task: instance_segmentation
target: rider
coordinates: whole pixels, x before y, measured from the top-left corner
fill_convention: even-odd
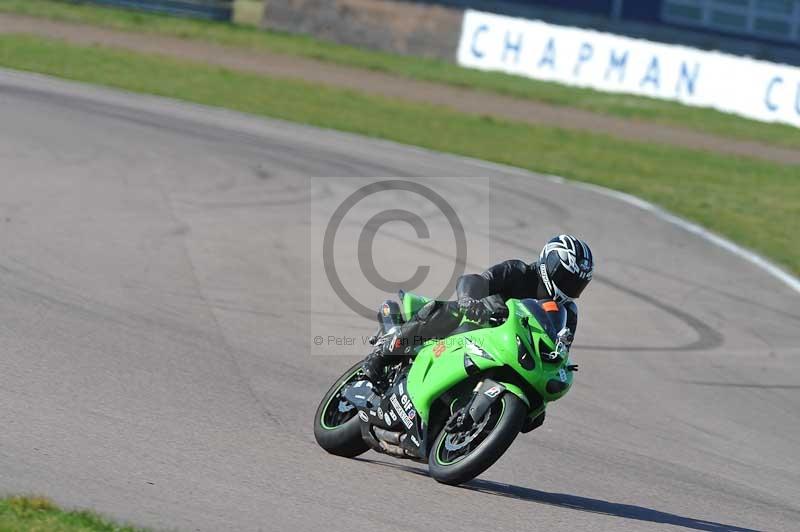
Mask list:
[[[529,298],[554,300],[565,308],[567,315],[566,327],[559,332],[559,338],[567,347],[571,345],[577,325],[577,307],[573,300],[579,297],[592,278],[594,264],[591,250],[585,242],[571,235],[558,235],[545,244],[536,263],[527,264],[521,260],[508,260],[493,266],[481,274],[470,274],[460,277],[457,284],[458,302],[430,301],[406,323],[392,328],[375,341],[375,350],[364,360],[363,369],[366,377],[376,385],[380,382],[388,356],[412,353],[413,346],[420,345],[431,338],[443,338],[457,327],[463,315],[472,321],[481,322],[489,318],[489,311],[480,299],[497,294],[505,300],[512,298],[520,299]],[[388,310],[385,303],[384,314]]]

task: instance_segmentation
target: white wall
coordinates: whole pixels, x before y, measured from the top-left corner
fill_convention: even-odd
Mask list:
[[[594,31],[467,10],[464,16],[457,58],[459,64],[477,69],[498,71],[605,91],[627,93],[679,101],[688,105],[710,107],[763,121],[780,121],[800,127],[800,68],[681,46],[664,44]]]

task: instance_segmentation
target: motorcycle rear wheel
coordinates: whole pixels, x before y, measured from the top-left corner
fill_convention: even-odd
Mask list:
[[[369,448],[361,436],[361,422],[354,406],[349,410],[341,410],[347,406],[342,404],[338,400],[340,392],[345,385],[358,379],[360,373],[361,361],[346,371],[325,394],[316,411],[314,423],[314,435],[317,442],[323,449],[332,454],[345,457],[354,457],[366,452]]]
[[[511,393],[505,393],[492,406],[481,421],[473,425],[470,429],[455,433],[449,433],[443,428],[435,439],[428,460],[429,470],[432,477],[439,482],[452,485],[462,484],[476,477],[494,464],[513,442],[519,433],[526,415],[527,407],[518,397]]]

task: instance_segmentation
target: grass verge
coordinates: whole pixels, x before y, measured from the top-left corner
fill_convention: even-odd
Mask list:
[[[385,72],[409,78],[475,88],[561,106],[575,107],[599,113],[686,128],[729,138],[757,141],[777,145],[800,148],[800,129],[787,125],[763,123],[708,109],[685,106],[678,103],[635,96],[606,93],[508,75],[467,69],[442,61],[384,53],[324,42],[304,36],[264,31],[243,25],[201,21],[65,1],[47,0],[0,0],[0,12],[23,14],[63,21],[89,24],[122,30],[208,41],[235,47],[308,57],[350,66]]]
[[[0,532],[47,532],[52,531],[69,532],[144,532],[143,530],[124,525],[120,525],[89,511],[64,511],[49,500],[41,497],[28,497],[14,496],[0,499]]]
[[[350,91],[295,81],[282,80],[122,50],[68,45],[59,41],[19,35],[1,35],[0,40],[0,65],[9,67],[243,111],[256,114],[373,136],[493,161],[606,186],[643,197],[764,254],[800,274],[800,246],[797,239],[800,226],[800,168],[740,157],[731,157],[677,147],[620,140],[609,136],[470,116],[434,106],[395,101]]]

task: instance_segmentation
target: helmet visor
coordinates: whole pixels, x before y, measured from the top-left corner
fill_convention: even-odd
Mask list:
[[[567,296],[573,299],[579,297],[591,280],[591,272],[584,272],[583,270],[578,274],[573,273],[563,268],[558,268],[556,272],[551,276],[551,280],[556,287]]]

